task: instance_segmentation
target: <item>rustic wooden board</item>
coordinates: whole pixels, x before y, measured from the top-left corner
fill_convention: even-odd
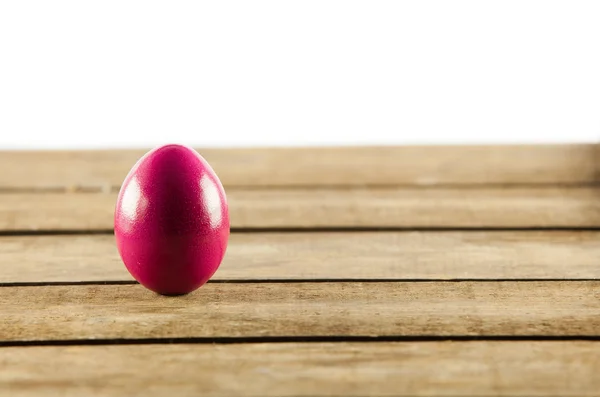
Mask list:
[[[403,232],[235,233],[231,235],[227,256],[213,280],[372,279],[586,279],[600,278],[600,231],[469,231]],[[0,236],[0,283],[30,282],[28,283],[133,280],[121,262],[116,248],[113,235],[40,235],[34,236]]]
[[[200,149],[224,182],[230,202],[233,232],[225,261],[213,281],[190,295],[170,298],[159,296],[134,283],[118,257],[112,234],[60,234],[56,232],[111,232],[117,188],[144,150],[101,151],[0,152],[0,186],[0,396],[57,395],[275,395],[562,395],[597,395],[600,388],[600,243],[600,220],[600,145],[544,145],[538,146],[252,149]],[[427,229],[419,231],[367,231],[358,229]],[[491,231],[505,228],[542,230]],[[555,341],[519,341],[538,338]],[[63,343],[71,346],[38,346]],[[433,342],[447,338],[455,342]]]
[[[520,228],[550,227],[583,228],[600,227],[600,188],[549,188],[461,188],[406,189],[400,188],[358,189],[285,189],[247,190],[231,189],[227,192],[233,228],[375,228],[379,227],[400,228]],[[86,193],[65,194],[59,193],[0,193],[0,230],[11,231],[28,230],[112,230],[116,194]]]
[[[172,338],[343,336],[506,336],[600,336],[600,281],[514,282],[411,282],[243,283],[208,284],[193,294],[177,298],[156,296],[139,285],[101,285],[6,287],[0,288],[0,341],[34,341],[57,340]]]
[[[582,145],[450,146],[358,147],[213,149],[197,149],[214,168],[225,186],[251,187],[262,186],[326,186],[403,185],[472,184],[584,184],[597,182],[600,174],[599,150],[597,145]],[[106,190],[120,185],[130,168],[144,154],[146,150],[101,150],[97,151],[0,152],[0,168],[12,171],[0,173],[0,186],[6,189],[86,189],[93,188]]]
[[[0,354],[0,394],[16,397],[61,395],[65,397],[96,396],[120,397],[142,395],[147,397],[173,395],[180,396],[338,396],[512,396],[577,397],[596,396],[600,386],[600,342],[484,342],[370,343],[303,343],[224,345],[67,346],[53,347],[3,348]]]

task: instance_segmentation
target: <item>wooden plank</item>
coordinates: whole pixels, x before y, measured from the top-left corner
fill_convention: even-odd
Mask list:
[[[352,147],[197,149],[211,164],[226,187],[289,186],[315,186],[416,185],[420,186],[458,184],[584,184],[597,182],[600,171],[599,150],[597,144],[579,145],[416,146],[392,147]],[[105,190],[120,185],[130,168],[144,154],[145,150],[86,150],[80,151],[19,152],[11,151],[0,151],[0,169],[12,170],[0,174],[0,187],[18,189],[66,188],[70,190],[84,188],[100,188]]]
[[[479,279],[600,279],[600,243],[600,231],[523,231],[513,232],[449,231],[445,232],[330,232],[308,233],[232,233],[225,260],[214,277],[215,280],[374,279]],[[120,281],[132,279],[120,260],[112,235],[45,235],[41,236],[0,236],[0,283],[34,282]]]
[[[229,189],[228,194],[232,228],[362,228],[366,227],[419,228],[508,228],[565,227],[572,228],[600,226],[600,189],[588,187],[571,188],[549,187],[545,188],[491,188],[471,189],[449,188],[417,189],[382,188],[376,189],[275,189],[261,190]],[[0,195],[0,230],[8,231],[29,230],[112,230],[116,194],[86,193],[65,194],[57,193],[13,193]]]
[[[240,283],[207,284],[195,293],[177,298],[157,296],[139,285],[101,285],[0,287],[0,341],[84,340],[88,339],[203,338],[226,337],[381,336],[465,335],[470,336],[600,336],[600,281],[514,282],[432,282]]]
[[[69,346],[51,347],[2,348],[0,356],[0,394],[15,397],[58,395],[66,397],[95,396],[127,397],[142,394],[146,396],[281,396],[478,396],[596,396],[600,386],[600,342],[565,341],[561,342],[448,342],[414,343],[304,343],[224,345]]]

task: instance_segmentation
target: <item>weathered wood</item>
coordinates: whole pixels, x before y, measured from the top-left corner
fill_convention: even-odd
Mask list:
[[[600,170],[599,150],[597,145],[442,146],[364,147],[197,149],[212,165],[226,187],[293,186],[434,185],[439,184],[577,184],[598,182]],[[130,168],[144,154],[146,150],[82,150],[84,151],[0,152],[0,168],[12,171],[0,173],[0,187],[16,189],[97,188],[105,189],[120,185]]]
[[[600,336],[600,279],[600,266],[600,231],[525,231],[233,233],[225,261],[214,280],[247,280],[239,283],[210,283],[191,295],[173,298],[160,297],[138,285],[60,285],[8,286],[12,283],[111,281],[131,280],[118,256],[112,235],[6,236],[14,231],[111,230],[117,187],[143,151],[0,152],[0,184],[0,284],[0,343],[64,341],[74,344],[89,340],[190,338],[405,336],[505,336],[556,337]],[[181,345],[0,347],[0,395],[251,395],[595,395],[600,389],[600,342],[462,342],[194,344]],[[232,224],[235,229],[391,228],[600,228],[600,174],[599,145],[545,145],[539,146],[235,149],[201,150],[225,184],[230,203]],[[313,279],[381,279],[376,282],[317,282]],[[566,281],[494,281],[508,279],[570,279]],[[479,279],[483,281],[419,281],[413,279]]]
[[[214,280],[343,279],[554,279],[600,278],[600,231],[519,231],[515,232],[483,231],[405,232],[242,233],[232,233],[225,261],[214,276]],[[132,279],[120,260],[112,235],[36,235],[30,236],[0,236],[0,283],[35,282],[118,281]]]
[[[40,396],[147,396],[282,396],[478,396],[596,396],[600,386],[600,342],[433,342],[429,343],[339,343],[216,345],[73,346],[51,347],[5,348],[0,351],[0,394],[13,397]]]
[[[198,337],[333,336],[465,335],[562,336],[600,335],[600,281],[540,282],[421,282],[243,283],[208,284],[192,294],[178,298],[157,296],[138,285],[101,285],[0,287],[0,341],[19,341]]]
[[[232,228],[359,228],[364,227],[433,228],[499,228],[566,227],[572,228],[600,226],[600,188],[549,188],[507,188],[453,189],[448,188],[416,189],[383,188],[375,189],[284,189],[250,190],[230,189],[227,193],[230,206]],[[26,230],[112,230],[116,194],[86,193],[65,194],[57,193],[0,193],[0,230],[11,231]]]

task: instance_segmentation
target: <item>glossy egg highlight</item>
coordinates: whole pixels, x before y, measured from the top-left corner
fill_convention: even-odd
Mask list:
[[[165,145],[148,152],[135,164],[126,177],[119,193],[114,214],[114,230],[118,250],[127,269],[138,282],[154,292],[165,295],[177,295],[189,293],[206,283],[218,269],[226,252],[230,228],[228,207],[225,192],[219,179],[209,164],[194,149],[181,145]]]

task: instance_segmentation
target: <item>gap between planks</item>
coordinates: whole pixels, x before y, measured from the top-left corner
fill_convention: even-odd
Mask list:
[[[600,228],[600,188],[557,188],[505,188],[455,189],[442,188],[430,189],[287,189],[257,190],[231,189],[227,192],[230,210],[231,224],[233,229],[296,228],[546,228]],[[0,231],[70,230],[96,231],[112,229],[116,194],[13,193],[0,195]]]
[[[565,144],[557,145],[428,146],[264,148],[197,149],[213,167],[226,187],[341,186],[373,186],[408,185],[421,186],[463,184],[584,184],[598,182],[600,171],[600,150],[597,144]],[[0,169],[11,169],[10,173],[0,174],[0,187],[16,189],[64,188],[68,190],[98,188],[106,191],[121,184],[127,173],[146,150],[73,150],[69,151],[0,151]]]
[[[413,232],[331,232],[309,233],[233,233],[223,262],[213,280],[324,280],[377,279],[381,280],[474,279],[489,280],[512,279],[600,279],[600,244],[600,231],[495,231]],[[133,280],[120,259],[113,235],[57,235],[53,236],[0,236],[0,284],[22,283],[109,282],[127,282]]]
[[[449,283],[437,282],[414,283],[410,282],[366,283],[357,282],[313,283],[265,283],[231,284],[209,283],[194,293],[179,297],[159,297],[139,285],[0,287],[0,341],[9,342],[115,339],[299,337],[453,337],[557,337],[561,338],[598,337],[600,333],[600,281],[512,282],[498,283],[466,282]]]
[[[600,386],[600,342],[502,342],[348,343],[221,345],[80,346],[3,348],[0,358],[0,394],[15,397],[47,395],[78,396],[82,395],[120,397],[142,394],[149,397],[173,394],[179,396],[311,396],[485,396],[596,396]]]

